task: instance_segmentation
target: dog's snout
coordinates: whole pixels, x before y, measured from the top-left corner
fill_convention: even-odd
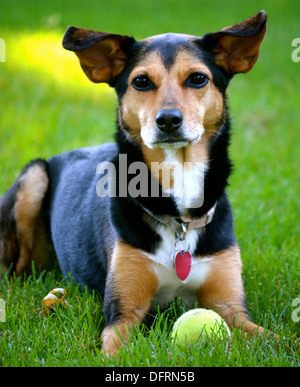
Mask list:
[[[172,132],[179,129],[181,126],[183,122],[183,115],[181,111],[177,109],[162,109],[157,112],[157,113],[155,117],[155,121],[158,128],[163,131],[166,132]]]

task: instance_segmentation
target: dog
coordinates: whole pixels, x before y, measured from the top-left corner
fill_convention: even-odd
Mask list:
[[[197,305],[217,311],[231,328],[238,327],[248,334],[263,333],[264,329],[250,321],[245,303],[240,252],[234,233],[232,212],[226,193],[227,181],[233,167],[227,153],[230,140],[230,125],[226,90],[234,74],[250,72],[258,57],[260,45],[265,35],[267,16],[264,10],[245,21],[201,37],[171,33],[153,36],[137,42],[133,37],[68,27],[63,39],[63,47],[75,53],[85,74],[93,83],[105,82],[115,89],[118,98],[116,142],[74,150],[52,157],[48,160],[36,159],[27,164],[16,181],[3,197],[0,204],[0,262],[6,272],[29,273],[33,262],[41,268],[46,267],[48,260],[57,259],[64,275],[71,273],[73,280],[97,292],[104,298],[104,311],[106,324],[101,336],[103,349],[108,354],[115,354],[129,339],[128,332],[143,321],[153,301],[163,306],[179,298],[189,306]],[[102,193],[110,183],[104,168],[113,170],[114,185],[109,196]],[[183,188],[182,195],[175,195],[175,185]],[[135,188],[130,195],[129,185]],[[130,167],[124,169],[124,160]]]

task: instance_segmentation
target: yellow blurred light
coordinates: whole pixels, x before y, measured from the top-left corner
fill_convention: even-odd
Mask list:
[[[83,72],[81,68],[78,60],[74,53],[65,50],[62,46],[62,34],[53,32],[50,33],[42,32],[22,34],[13,38],[10,42],[10,66],[14,66],[21,70],[26,70],[35,71],[51,80],[64,85],[76,88],[85,89],[90,93],[102,94],[113,93],[112,89],[105,84],[97,84],[96,87],[91,87],[92,85]]]

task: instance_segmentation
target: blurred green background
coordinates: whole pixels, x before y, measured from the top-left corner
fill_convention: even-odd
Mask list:
[[[84,75],[74,54],[63,50],[61,43],[64,32],[69,25],[134,36],[136,39],[167,32],[178,32],[202,36],[206,32],[215,32],[226,26],[242,21],[264,8],[268,14],[267,33],[262,45],[260,57],[254,68],[249,74],[235,76],[229,88],[229,102],[232,119],[233,133],[230,153],[235,165],[235,170],[230,180],[229,193],[235,216],[236,235],[242,250],[245,272],[244,276],[248,308],[254,321],[278,332],[278,325],[283,323],[286,328],[284,336],[289,337],[299,333],[299,325],[291,321],[292,300],[299,296],[300,248],[300,184],[299,153],[300,136],[299,123],[300,63],[292,62],[292,41],[300,36],[300,0],[253,0],[247,1],[225,0],[103,0],[99,1],[83,0],[62,1],[0,0],[0,37],[6,42],[6,63],[0,62],[0,196],[13,183],[24,164],[36,157],[48,158],[52,155],[78,147],[89,146],[112,140],[116,116],[116,98],[113,90],[106,85],[96,85],[89,82]]]

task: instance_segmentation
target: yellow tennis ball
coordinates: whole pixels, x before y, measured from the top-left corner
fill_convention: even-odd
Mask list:
[[[231,335],[230,329],[222,317],[215,312],[210,310],[200,308],[191,310],[183,314],[175,323],[172,330],[171,337],[177,346],[183,346],[186,344],[191,344],[200,343],[211,337],[223,338]]]

